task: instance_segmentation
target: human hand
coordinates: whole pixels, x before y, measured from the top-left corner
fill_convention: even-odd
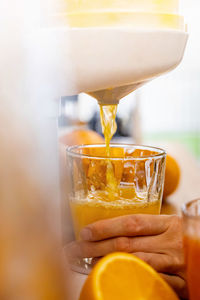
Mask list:
[[[102,220],[87,226],[81,232],[81,241],[72,243],[69,248],[70,252],[75,256],[84,258],[87,257],[91,257],[96,259],[106,255],[109,253],[119,251],[132,253],[151,265],[175,290],[181,297],[186,298],[187,296],[187,291],[185,277],[185,268],[183,251],[182,232],[182,220],[179,216],[135,215],[129,215],[106,220]]]

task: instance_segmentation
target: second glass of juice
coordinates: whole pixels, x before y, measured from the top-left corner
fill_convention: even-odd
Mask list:
[[[105,145],[101,145],[94,145],[76,146],[68,148],[67,153],[67,157],[71,182],[69,186],[68,194],[76,239],[79,239],[81,229],[90,224],[99,220],[134,214],[160,214],[163,191],[165,168],[166,152],[161,149],[150,147],[134,145],[127,145],[111,144],[108,157]],[[85,265],[86,270],[88,266]]]
[[[196,199],[184,205],[182,211],[183,216],[184,236],[184,240],[185,258],[186,266],[187,280],[189,292],[189,300],[200,300],[200,199]]]

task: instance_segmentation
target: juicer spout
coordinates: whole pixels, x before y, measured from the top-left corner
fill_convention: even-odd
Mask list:
[[[95,91],[93,92],[89,92],[88,94],[96,99],[100,105],[117,105],[122,98],[123,98],[143,85],[146,82],[141,82],[133,84],[118,87],[110,88],[102,90]]]

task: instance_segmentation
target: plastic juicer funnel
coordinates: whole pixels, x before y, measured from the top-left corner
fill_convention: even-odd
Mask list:
[[[86,0],[72,1],[68,0],[68,12],[65,14],[57,14],[49,18],[49,26],[55,26],[61,35],[68,34],[70,51],[70,63],[73,68],[73,76],[68,79],[68,87],[65,94],[70,95],[82,92],[88,93],[97,99],[100,104],[117,104],[119,100],[148,81],[175,68],[181,61],[183,57],[188,36],[183,16],[178,15],[178,0],[130,0],[117,1],[109,0]],[[66,69],[68,64],[65,61]],[[127,3],[128,7],[124,8]],[[94,9],[95,4],[97,8]]]
[[[73,52],[73,60],[76,66],[76,83],[77,89],[72,92],[76,93],[85,92],[89,93],[97,99],[101,104],[112,104],[116,103],[122,98],[142,85],[146,82],[154,78],[175,68],[182,60],[187,40],[187,33],[176,30],[147,30],[129,29],[101,28],[95,28],[93,29],[74,29],[71,33]]]

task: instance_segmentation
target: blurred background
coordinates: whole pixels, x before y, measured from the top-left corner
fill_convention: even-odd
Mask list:
[[[136,92],[134,92],[120,102],[117,117],[118,129],[114,139],[117,140],[131,142],[163,146],[170,144],[177,144],[182,145],[196,158],[200,161],[200,120],[199,116],[200,112],[200,62],[199,58],[200,48],[200,42],[199,38],[200,32],[200,17],[199,19],[200,3],[198,0],[181,0],[181,12],[185,17],[188,24],[188,30],[190,35],[184,60],[176,70],[157,79],[147,84]],[[59,122],[60,131],[70,130],[73,128],[82,128],[87,127],[101,133],[99,115],[97,102],[89,96],[84,94],[82,94],[72,97],[62,97],[62,113]]]

